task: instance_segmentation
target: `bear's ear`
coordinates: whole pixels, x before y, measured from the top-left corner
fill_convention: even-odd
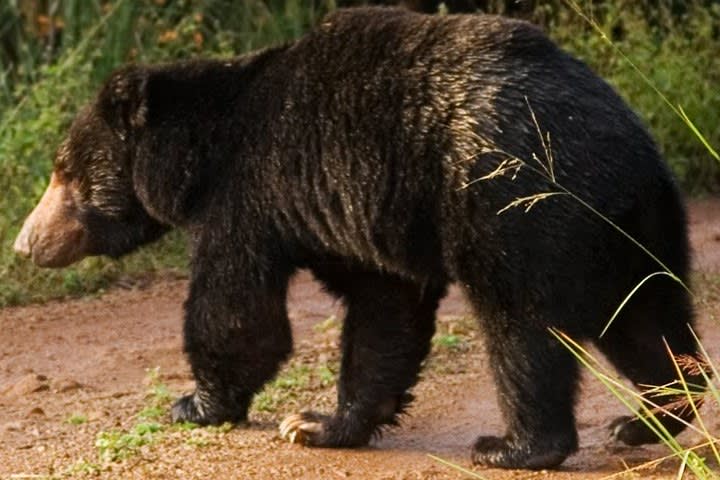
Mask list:
[[[148,75],[147,70],[139,66],[129,66],[116,71],[108,79],[101,90],[97,100],[97,105],[99,113],[105,120],[123,136],[132,129],[141,127],[145,124],[147,116],[147,81]]]

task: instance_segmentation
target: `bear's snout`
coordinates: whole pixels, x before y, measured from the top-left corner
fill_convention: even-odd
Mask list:
[[[28,228],[28,222],[26,221],[20,233],[16,239],[13,246],[15,253],[23,257],[30,257],[31,253],[31,236],[32,228]]]
[[[58,180],[57,176],[53,174],[48,187],[38,204],[25,221],[13,247],[15,252],[24,257],[30,257],[33,262],[40,267],[59,268],[69,265],[85,257],[86,253],[87,239],[86,230],[75,214],[77,209],[69,187]]]

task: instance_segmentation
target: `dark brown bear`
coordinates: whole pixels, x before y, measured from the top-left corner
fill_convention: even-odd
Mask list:
[[[603,338],[598,335],[621,301],[645,276],[663,268],[588,206],[631,235],[685,282],[689,260],[685,213],[676,184],[642,123],[608,85],[528,23],[491,16],[430,16],[397,9],[368,8],[340,11],[325,18],[315,30],[291,44],[234,59],[130,67],[114,72],[90,107],[80,113],[56,157],[50,187],[20,233],[15,249],[39,265],[59,267],[91,255],[119,256],[155,239],[172,226],[186,229],[192,242],[191,283],[185,307],[185,349],[197,383],[196,392],[177,401],[172,411],[173,420],[211,424],[245,421],[252,396],[272,377],[293,349],[286,307],[288,279],[300,268],[308,268],[348,307],[342,334],[343,355],[335,414],[304,413],[283,422],[283,433],[314,447],[364,446],[383,425],[393,424],[406,409],[433,334],[435,310],[449,282],[459,282],[475,310],[485,336],[507,430],[503,436],[481,436],[474,445],[473,461],[484,465],[533,469],[557,466],[578,447],[573,409],[578,381],[578,366],[572,355],[547,331],[552,326],[579,340],[590,340],[639,388],[671,382],[677,377],[662,340],[677,354],[697,353],[688,325],[694,320],[687,292],[665,276],[654,277],[635,295]],[[656,441],[640,421],[615,421],[615,436],[631,445]],[[564,190],[577,195],[559,194],[536,201],[532,209],[508,208],[517,199]],[[667,430],[677,434],[684,424],[663,416]],[[690,421],[690,410],[675,412]]]

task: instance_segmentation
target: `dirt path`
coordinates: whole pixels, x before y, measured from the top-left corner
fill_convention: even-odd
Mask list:
[[[186,283],[180,280],[160,281],[143,288],[119,289],[95,298],[0,310],[0,462],[0,478],[26,478],[98,476],[104,478],[190,478],[427,479],[468,478],[428,457],[430,453],[469,468],[469,444],[481,433],[500,433],[503,428],[478,332],[469,325],[468,310],[455,289],[443,302],[439,316],[440,331],[422,380],[415,390],[416,401],[402,427],[390,431],[366,449],[351,451],[314,450],[288,444],[278,438],[275,425],[287,414],[309,407],[330,408],[335,390],[326,375],[334,373],[338,354],[335,347],[341,310],[305,272],[294,280],[289,307],[296,340],[296,356],[279,381],[256,401],[248,428],[187,430],[169,426],[164,414],[152,413],[153,405],[166,405],[165,385],[174,396],[193,387],[181,347],[181,309]],[[555,472],[516,472],[476,469],[485,478],[597,479],[667,454],[662,447],[624,448],[609,444],[605,425],[625,409],[595,381],[585,377],[577,411],[581,442],[580,451]],[[720,200],[702,200],[691,203],[691,227],[696,263],[700,331],[713,358],[720,359],[720,281]],[[638,471],[641,478],[673,478],[673,463],[666,462],[657,467]],[[715,433],[720,431],[720,414],[706,405],[706,417]],[[691,443],[697,436],[687,432],[681,439]],[[147,371],[158,367],[159,376],[153,377]]]

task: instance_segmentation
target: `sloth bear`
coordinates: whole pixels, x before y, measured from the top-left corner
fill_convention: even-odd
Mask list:
[[[434,16],[380,7],[340,10],[324,18],[314,30],[292,43],[228,60],[199,60],[153,66],[129,66],[112,73],[92,104],[80,112],[56,155],[49,187],[18,236],[14,249],[40,266],[61,267],[89,255],[120,256],[158,238],[171,227],[187,230],[192,247],[191,276],[184,321],[184,347],[197,383],[195,392],[178,400],[172,410],[173,420],[210,424],[245,421],[252,396],[274,376],[293,348],[285,301],[289,279],[297,269],[307,268],[345,304],[337,410],[329,416],[307,411],[284,420],[281,433],[312,447],[360,447],[406,410],[434,331],[434,313],[450,282],[458,282],[476,313],[485,339],[507,429],[503,436],[480,436],[473,448],[473,462],[498,467],[539,469],[557,466],[578,447],[573,410],[579,375],[576,359],[548,332],[551,327],[593,344],[654,403],[667,406],[673,399],[654,395],[646,386],[670,383],[678,377],[663,341],[677,354],[696,355],[697,346],[688,327],[694,316],[687,292],[667,276],[655,276],[631,299],[603,337],[600,332],[623,299],[647,275],[666,268],[687,282],[689,259],[685,212],[676,183],[646,129],[611,87],[528,23],[494,16],[470,15]],[[657,440],[641,421],[622,417],[613,423],[614,436],[632,446]],[[659,416],[672,434],[680,432],[693,413],[675,406],[674,416]],[[652,257],[621,233],[619,228],[648,249]]]

